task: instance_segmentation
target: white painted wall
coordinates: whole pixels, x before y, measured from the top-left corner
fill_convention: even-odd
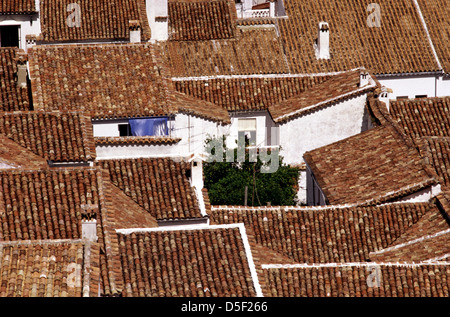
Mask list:
[[[367,126],[365,113],[366,93],[357,97],[341,102],[320,110],[297,118],[279,125],[280,141],[281,150],[280,153],[284,158],[285,164],[300,164],[304,162],[303,155],[306,152],[338,141],[363,132],[365,126]]]
[[[427,202],[434,197],[436,197],[441,191],[441,187],[440,184],[428,187],[410,195],[403,197],[397,200],[399,202]]]
[[[395,100],[397,97],[406,96],[411,99],[418,95],[426,95],[429,97],[435,97],[450,96],[450,77],[446,78],[440,75],[413,75],[415,76],[406,75],[404,76],[376,76],[380,83],[380,84],[392,89],[393,90],[392,97]]]
[[[40,23],[40,19],[38,15],[34,14],[35,15],[0,15],[0,26],[13,25],[20,25],[20,39],[19,48],[26,50],[26,35],[30,34],[37,35],[41,33]]]
[[[119,127],[118,129],[119,124],[128,124],[128,120],[126,119],[122,119],[124,120],[108,120],[94,121],[92,122],[93,128],[93,133],[94,137],[109,137],[120,136],[119,131]]]
[[[148,22],[151,30],[151,40],[156,41],[164,41],[168,39],[168,0],[146,0],[146,9]]]
[[[149,157],[162,156],[184,156],[193,153],[204,153],[205,140],[209,137],[219,136],[228,134],[229,126],[223,126],[215,122],[181,113],[176,115],[174,120],[169,120],[170,137],[181,138],[180,142],[172,144],[131,145],[96,145],[98,159]],[[129,122],[126,120],[103,120],[93,122],[94,137],[107,136],[119,136],[118,124]]]

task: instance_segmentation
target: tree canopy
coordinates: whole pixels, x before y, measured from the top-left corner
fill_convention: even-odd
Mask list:
[[[211,158],[204,163],[204,174],[205,186],[208,190],[210,200],[212,205],[236,205],[261,206],[268,204],[282,206],[296,205],[296,197],[298,185],[299,170],[283,163],[283,159],[278,152],[274,153],[269,151],[265,156],[258,152],[255,158],[255,152],[248,148],[240,152],[242,155],[240,161],[238,158],[240,154],[238,149],[229,149],[223,148],[223,153],[216,153],[217,149],[211,149],[211,140],[207,140],[207,145]],[[272,160],[278,160],[278,164],[277,169],[267,173],[268,157]],[[226,158],[227,150],[229,157],[235,158],[231,161]]]

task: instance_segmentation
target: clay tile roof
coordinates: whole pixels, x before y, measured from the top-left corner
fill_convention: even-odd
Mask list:
[[[15,111],[30,110],[30,102],[27,87],[22,88],[17,85],[16,80],[17,68],[19,56],[21,52],[18,48],[0,48],[0,111]]]
[[[202,40],[225,39],[234,37],[236,29],[236,10],[232,0],[204,0],[172,1],[168,1],[169,25],[169,40]]]
[[[94,296],[98,294],[99,271],[98,264],[99,248],[98,244],[79,241],[71,241],[63,240],[55,241],[42,240],[38,241],[0,242],[0,265],[2,272],[2,283],[0,290],[0,297],[71,297]]]
[[[2,0],[0,4],[0,14],[28,14],[35,13],[36,11],[35,4],[35,0]]]
[[[450,188],[450,137],[424,137],[419,140],[416,140],[416,142],[419,146],[420,151],[426,163],[431,165],[436,173],[440,183],[442,187],[443,186]]]
[[[134,144],[132,145],[153,144],[170,144],[177,143],[182,140],[179,138],[170,137],[148,136],[129,136],[125,137],[95,137],[95,145],[120,145],[124,144],[129,145]]]
[[[255,281],[251,273],[251,265],[244,243],[244,239],[238,227],[222,228],[190,229],[137,231],[128,233],[118,232],[125,287],[122,295],[128,297],[229,297],[233,296],[244,297],[256,296]]]
[[[289,72],[280,40],[277,35],[274,27],[266,28],[240,28],[236,30],[236,34],[235,38],[204,41],[167,41],[160,44],[166,66],[171,77],[189,77],[225,75],[268,74],[277,74]]]
[[[84,205],[99,206],[99,187],[97,171],[93,169],[87,168],[85,169],[48,169],[34,170],[18,169],[0,170],[0,210],[2,211],[0,219],[0,241],[33,240],[58,239],[81,239],[81,216]],[[21,226],[17,225],[16,220],[20,220]]]
[[[414,138],[417,138],[425,136],[443,136],[450,137],[450,97],[438,97],[434,98],[423,98],[403,100],[392,100],[389,105],[391,117],[403,128],[404,132]]]
[[[165,115],[173,114],[176,110],[171,108],[167,103],[167,85],[155,60],[155,56],[151,44],[106,44],[104,45],[80,45],[48,46],[43,45],[35,46],[29,51],[34,103],[35,109],[54,110],[74,110],[87,112],[94,118],[106,118],[139,117]]]
[[[25,112],[0,112],[0,132],[20,145],[43,158],[56,162],[72,162],[93,161],[96,156],[95,144],[92,135],[92,126],[90,118],[78,112],[41,112],[27,111]]]
[[[381,27],[370,27],[367,21],[372,11],[368,10],[368,0],[347,1],[335,0],[307,0],[303,1],[291,0],[284,1],[287,19],[279,19],[278,24],[280,32],[280,37],[283,43],[291,72],[296,73],[315,73],[332,72],[353,69],[362,65],[375,74],[390,74],[441,71],[431,48],[426,31],[421,21],[419,13],[413,1],[407,0],[382,0],[375,2],[380,6],[381,14]],[[321,21],[328,22],[330,31],[330,60],[317,59],[314,44],[318,36],[318,26]],[[442,31],[440,27],[448,27],[448,23],[435,23],[434,28],[440,30],[433,33],[439,37]],[[448,41],[442,37],[442,45],[448,49]],[[445,8],[438,16],[445,16]]]
[[[435,0],[431,1],[425,0],[417,0],[427,26],[430,37],[432,41],[441,65],[446,73],[450,74],[450,48],[448,44],[450,41],[450,24],[449,20],[450,12],[450,8],[447,0]]]
[[[264,278],[267,285],[264,296],[271,297],[449,297],[450,280],[448,277],[450,273],[450,263],[443,262],[434,264],[422,264],[408,263],[404,264],[390,263],[354,263],[338,265],[334,264],[326,265],[311,265],[287,266],[279,268],[267,267],[264,271]]]
[[[261,207],[227,206],[213,206],[211,213],[211,221],[220,224],[242,223],[253,233],[256,243],[293,260],[298,263],[364,262],[369,259],[370,252],[376,251],[390,246],[399,237],[426,215],[438,212],[435,205],[424,203],[403,203],[368,207],[360,206],[355,207],[335,206],[317,208],[303,207]],[[264,264],[278,263],[269,258]]]
[[[173,82],[175,89],[186,94],[215,104],[229,111],[263,110],[267,110],[271,104],[275,104],[299,94],[316,85],[330,78],[331,76],[281,76],[259,77],[258,76],[221,78],[174,80]]]
[[[5,136],[0,134],[0,168],[31,168],[36,169],[43,168],[47,167],[47,161],[41,157],[24,148],[15,142],[11,140]]]
[[[229,114],[227,110],[214,103],[199,99],[177,91],[171,90],[169,94],[168,99],[172,107],[175,107],[179,113],[191,114],[195,116],[204,118],[208,120],[219,122],[223,124],[230,124],[231,120]]]
[[[413,147],[411,142],[391,124],[387,124],[369,130],[357,135],[303,154],[304,158],[313,173],[316,180],[330,204],[351,204],[358,203],[375,204],[397,199],[437,183],[425,165],[417,150]]]
[[[41,37],[44,42],[70,42],[94,40],[129,40],[129,21],[140,21],[142,41],[150,40],[150,30],[146,15],[145,0],[112,0],[108,1],[98,0],[78,0],[75,2],[71,0],[41,0],[40,8],[41,26]],[[76,18],[70,18],[79,12],[80,16],[79,26],[70,24],[76,22]],[[74,2],[78,5],[79,11],[71,6]],[[67,23],[68,19],[71,23]]]
[[[447,199],[442,192],[436,199],[436,204],[437,208],[433,208],[416,223],[409,228],[388,247],[371,253],[370,260],[377,262],[396,262],[400,261],[413,262],[434,261],[444,259],[450,256],[450,246],[448,243],[450,236],[450,226],[449,215],[450,211]]]
[[[201,213],[197,196],[193,187],[191,187],[188,175],[190,168],[190,164],[182,161],[178,162],[169,158],[139,158],[137,159],[126,159],[104,160],[97,161],[96,165],[109,171],[110,177],[110,181],[119,188],[129,197],[143,208],[158,220],[182,220],[200,218],[205,217]]]
[[[371,83],[364,87],[360,87],[360,74],[363,69],[357,69],[336,75],[308,89],[301,93],[291,97],[278,103],[273,104],[269,106],[269,110],[275,122],[281,122],[300,115],[306,114],[319,109],[348,98],[372,91],[379,85],[372,79]]]

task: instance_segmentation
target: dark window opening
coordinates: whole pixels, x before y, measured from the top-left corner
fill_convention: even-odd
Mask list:
[[[12,26],[0,26],[0,47],[19,47],[19,26],[14,25]]]
[[[122,136],[131,136],[131,129],[129,124],[119,124],[118,127],[119,131],[119,135]]]
[[[426,98],[429,96],[425,95],[416,95],[415,98]]]

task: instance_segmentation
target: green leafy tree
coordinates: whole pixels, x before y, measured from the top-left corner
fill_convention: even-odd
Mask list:
[[[253,156],[250,150],[246,147],[245,154],[245,161],[242,156],[240,161],[235,159],[231,161],[227,162],[227,151],[234,158],[238,158],[238,149],[229,150],[224,147],[217,154],[218,149],[212,147],[213,139],[209,139],[206,144],[207,153],[210,153],[210,159],[204,163],[204,172],[205,186],[208,190],[210,200],[213,205],[245,205],[247,200],[247,205],[252,206],[262,206],[267,204],[288,206],[296,204],[296,196],[298,185],[299,170],[283,163],[283,158],[277,153],[269,153],[272,160],[274,159],[278,160],[278,167],[275,171],[267,172],[268,160],[262,160],[261,155]],[[224,140],[215,140],[224,144]],[[239,153],[243,154],[244,150]]]

